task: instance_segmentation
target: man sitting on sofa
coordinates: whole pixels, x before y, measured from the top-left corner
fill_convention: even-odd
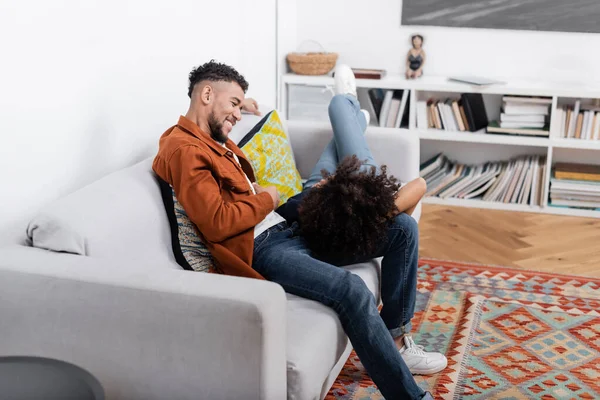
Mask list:
[[[289,227],[285,220],[273,211],[280,199],[274,186],[263,188],[253,183],[255,179],[251,166],[241,151],[227,136],[240,118],[248,85],[244,78],[231,67],[211,61],[191,71],[188,94],[192,100],[187,114],[179,119],[178,124],[166,131],[160,139],[159,150],[152,167],[158,176],[172,186],[178,199],[190,219],[197,227],[217,264],[225,274],[270,280],[278,283],[288,292],[323,303],[335,311],[358,356],[385,398],[390,399],[419,399],[432,397],[417,386],[389,330],[404,332],[400,325],[389,329],[379,314],[374,296],[359,277],[346,270],[311,257],[305,242],[296,229]],[[407,251],[415,252],[416,223],[410,217],[401,219],[406,225],[402,232],[411,238],[397,236],[403,241],[395,243]],[[407,339],[406,346],[412,346],[412,351],[405,352],[408,357],[418,357],[419,363],[431,367],[443,359],[437,353],[425,353]],[[401,282],[387,282],[402,291]],[[405,269],[404,264],[395,267]]]

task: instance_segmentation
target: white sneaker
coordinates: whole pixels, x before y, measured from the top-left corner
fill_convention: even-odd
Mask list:
[[[335,83],[335,89],[334,87],[335,94],[350,94],[356,97],[357,95],[356,85],[354,73],[348,65],[344,64],[340,64],[336,66],[335,71],[334,79]]]
[[[364,109],[359,110],[364,114],[366,120],[366,124],[368,128],[370,121],[370,115],[368,111]]]
[[[423,351],[423,346],[417,345],[414,342],[411,336],[407,335],[403,338],[404,346],[399,351],[402,357],[412,374],[421,375],[427,375],[436,373],[446,368],[447,364],[447,359],[443,354],[434,352],[427,352]]]

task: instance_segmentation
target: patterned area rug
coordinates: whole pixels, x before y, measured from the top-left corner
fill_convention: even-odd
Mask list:
[[[600,399],[600,279],[534,272],[515,269],[422,259],[420,265],[417,303],[413,334],[416,342],[423,345],[427,351],[437,350],[445,353],[449,361],[448,368],[432,377],[415,377],[421,387],[432,392],[436,399]],[[365,372],[354,351],[328,394],[326,400],[370,400],[383,398]]]

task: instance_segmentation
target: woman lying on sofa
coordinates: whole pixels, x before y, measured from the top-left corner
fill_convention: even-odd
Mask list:
[[[383,305],[380,314],[410,372],[414,374],[432,374],[443,370],[447,364],[447,358],[441,353],[423,351],[423,347],[416,345],[410,335],[411,321],[414,314],[417,284],[418,248],[418,224],[410,215],[426,191],[426,184],[422,178],[418,178],[401,187],[396,178],[387,175],[386,167],[377,165],[365,140],[364,133],[368,124],[368,114],[361,109],[357,99],[354,75],[348,66],[342,65],[335,68],[336,93],[329,106],[329,114],[334,137],[324,150],[305,185],[302,193],[290,199],[276,211],[288,221],[295,234],[303,236],[311,252],[311,256],[334,265],[341,266],[367,261],[377,257],[383,257],[381,268],[381,296]]]

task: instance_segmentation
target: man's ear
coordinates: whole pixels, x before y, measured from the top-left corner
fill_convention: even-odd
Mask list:
[[[206,85],[201,88],[200,95],[200,99],[203,104],[207,105],[211,103],[214,97],[214,92],[213,88],[209,85]]]

